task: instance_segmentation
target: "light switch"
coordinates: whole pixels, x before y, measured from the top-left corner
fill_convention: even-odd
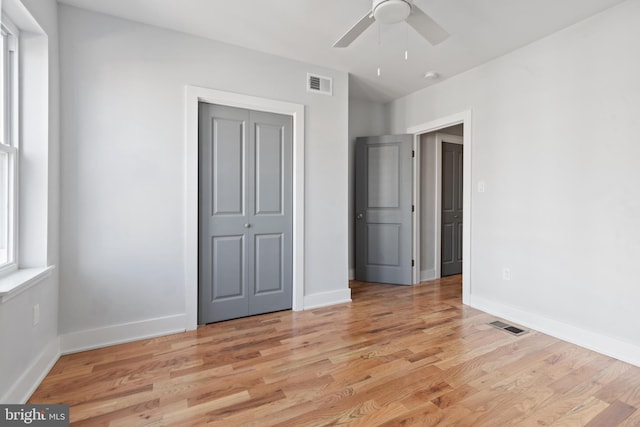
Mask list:
[[[483,181],[479,181],[478,184],[478,192],[480,193],[484,193],[485,191],[485,182]]]

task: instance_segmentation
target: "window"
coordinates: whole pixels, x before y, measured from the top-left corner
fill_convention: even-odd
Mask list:
[[[18,142],[18,42],[19,32],[10,20],[3,15],[1,26],[0,91],[0,246],[0,271],[15,269],[17,265],[17,197]]]

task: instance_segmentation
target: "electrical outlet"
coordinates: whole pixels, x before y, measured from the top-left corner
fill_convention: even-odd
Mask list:
[[[39,324],[40,318],[40,311],[39,304],[35,304],[33,307],[33,326],[37,326]]]
[[[511,273],[509,268],[505,267],[502,271],[502,276],[503,280],[507,281],[511,280]]]

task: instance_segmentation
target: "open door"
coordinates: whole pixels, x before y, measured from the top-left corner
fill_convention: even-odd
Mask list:
[[[442,141],[442,182],[441,209],[441,277],[462,274],[462,258],[463,206],[463,145]]]
[[[389,136],[363,137],[356,140],[355,199],[355,280],[405,285],[412,285],[412,186],[413,168],[412,155],[413,135],[390,135]]]

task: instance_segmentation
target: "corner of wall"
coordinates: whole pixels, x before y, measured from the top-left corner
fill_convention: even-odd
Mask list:
[[[58,338],[54,338],[45,346],[43,350],[34,360],[28,368],[2,397],[0,397],[0,402],[5,403],[23,404],[27,402],[30,397],[53,367],[60,357],[60,347]]]

